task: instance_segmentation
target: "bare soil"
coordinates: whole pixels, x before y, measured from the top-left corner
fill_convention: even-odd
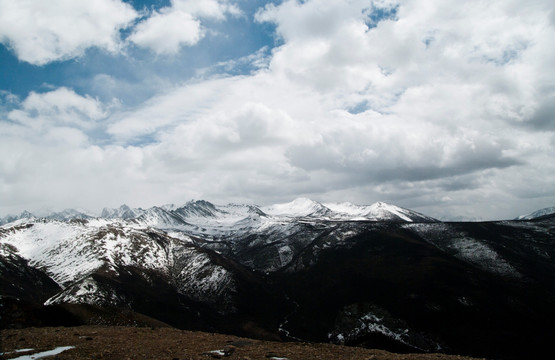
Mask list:
[[[182,360],[184,359],[207,360],[214,358],[250,360],[261,359],[282,359],[297,360],[328,359],[423,360],[445,360],[449,359],[469,360],[474,358],[453,355],[435,354],[395,354],[384,351],[327,344],[264,341],[250,339],[229,335],[180,330],[172,328],[145,328],[82,326],[78,327],[32,328],[2,330],[0,348],[4,359],[14,359],[24,355],[29,355],[63,346],[74,346],[74,348],[48,358],[55,359],[156,359]],[[34,350],[26,352],[14,352],[18,350],[31,348]]]

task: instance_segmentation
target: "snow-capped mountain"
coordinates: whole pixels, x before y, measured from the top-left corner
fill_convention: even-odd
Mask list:
[[[65,221],[76,219],[91,219],[96,217],[96,215],[86,210],[78,209],[66,209],[59,212],[53,212],[47,215],[46,218],[54,220]]]
[[[155,273],[173,285],[178,293],[193,301],[201,301],[208,304],[212,304],[220,311],[232,311],[231,296],[235,291],[233,275],[223,267],[212,262],[204,250],[194,245],[188,236],[181,234],[172,235],[151,228],[145,229],[137,229],[122,222],[110,222],[104,219],[95,219],[90,221],[74,222],[65,222],[49,220],[34,221],[15,227],[0,230],[0,246],[13,251],[28,262],[31,267],[42,270],[63,289],[45,301],[45,305],[61,303],[89,304],[99,306],[129,306],[129,300],[114,287],[99,282],[97,275],[117,279],[125,274],[126,269],[140,269],[139,275],[143,277],[150,273]]]
[[[338,203],[321,203],[305,198],[298,198],[291,202],[282,204],[278,204],[261,208],[265,213],[276,217],[317,219],[346,221],[344,220],[357,221],[389,221],[412,222],[432,222],[437,220],[414,211],[381,202],[377,202],[371,205],[356,205],[348,202]]]
[[[435,222],[437,220],[417,212],[382,202],[377,202],[368,206],[357,205],[347,202],[341,203],[325,203],[324,205],[335,213],[340,215],[343,219],[358,220],[387,221],[416,222]]]
[[[158,225],[168,227],[186,224],[205,228],[222,229],[227,228],[231,231],[236,231],[239,223],[245,225],[252,221],[251,229],[265,223],[271,223],[277,221],[295,221],[301,219],[309,220],[370,221],[428,222],[432,222],[437,220],[414,211],[381,202],[370,205],[356,205],[349,203],[334,203],[324,204],[305,198],[298,198],[290,202],[261,207],[241,204],[216,205],[203,200],[191,201],[180,207],[174,205],[162,207],[154,207],[146,210],[138,209],[129,209],[124,206],[120,209],[126,210],[119,215],[108,214],[107,218],[129,219],[134,218],[139,222],[148,220],[148,224],[155,225],[158,220]],[[137,213],[136,217],[129,217],[130,210]]]
[[[0,218],[0,225],[2,225],[15,222],[19,220],[31,220],[35,218],[35,216],[28,211],[23,211],[21,214],[17,215],[9,215],[2,218]]]
[[[26,211],[17,216],[6,216],[0,220],[0,225],[7,224],[17,220],[39,218],[63,221],[75,219],[88,219],[99,218],[113,220],[133,220],[137,223],[157,227],[174,227],[194,225],[198,227],[215,228],[221,229],[228,227],[230,231],[236,230],[235,224],[240,223],[245,226],[250,219],[255,223],[261,223],[261,218],[270,221],[282,221],[295,220],[303,218],[307,220],[395,221],[406,222],[428,222],[437,220],[414,211],[381,202],[370,205],[357,205],[350,203],[328,203],[324,204],[305,198],[298,198],[288,203],[283,203],[260,207],[253,205],[236,204],[216,205],[204,200],[191,201],[181,206],[170,204],[152,207],[148,209],[132,208],[125,204],[117,208],[104,208],[100,214],[96,215],[91,212],[84,210],[67,209],[59,212],[51,212],[43,216],[36,216]]]
[[[288,203],[277,204],[261,208],[262,211],[267,214],[278,217],[299,218],[327,218],[332,215],[332,211],[328,208],[320,203],[306,198],[298,198]]]
[[[530,222],[525,220],[476,223],[443,223],[413,211],[384,203],[362,206],[346,203],[323,204],[303,198],[287,203],[263,207],[237,204],[217,205],[204,201],[192,201],[180,206],[173,205],[140,209],[126,207],[103,211],[105,217],[94,217],[78,211],[65,211],[54,217],[35,218],[30,213],[0,227],[0,303],[7,297],[23,304],[31,303],[37,308],[27,313],[36,314],[53,308],[69,312],[84,322],[105,323],[106,317],[89,316],[91,309],[139,313],[181,328],[205,329],[251,336],[263,336],[344,343],[407,351],[445,351],[494,358],[516,358],[531,354],[521,351],[522,344],[533,343],[543,351],[550,349],[553,336],[552,321],[555,315],[555,219],[545,216]],[[457,324],[456,330],[450,331],[446,323]]]
[[[124,204],[117,209],[105,208],[101,211],[100,217],[107,219],[130,219],[135,218],[143,214],[145,210],[138,208],[133,209],[128,206]]]
[[[528,214],[517,217],[517,220],[530,220],[544,216],[555,214],[555,206],[551,207],[549,207],[538,210]]]

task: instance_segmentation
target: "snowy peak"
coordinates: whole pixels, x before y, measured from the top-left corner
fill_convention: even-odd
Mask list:
[[[555,206],[551,207],[549,207],[541,209],[525,215],[522,215],[516,218],[516,220],[530,220],[538,218],[544,216],[555,214]]]
[[[406,209],[393,205],[387,204],[382,202],[378,202],[371,205],[368,212],[365,216],[370,219],[383,220],[400,220],[410,222],[435,221],[435,219],[426,216],[418,213],[411,210]]]
[[[28,211],[23,211],[20,215],[16,216],[7,216],[0,219],[0,225],[12,223],[19,220],[26,221],[32,221],[38,218],[61,221],[68,221],[72,220],[77,219],[85,220],[94,218],[96,216],[86,210],[66,209],[58,212],[51,212],[45,215],[41,216],[36,216]]]
[[[327,203],[324,205],[339,215],[338,217],[349,220],[391,221],[414,222],[435,222],[437,220],[414,211],[403,208],[382,202],[377,202],[371,205],[357,205],[347,202],[341,203]]]
[[[338,203],[327,203],[323,204],[306,198],[298,198],[289,203],[277,204],[261,208],[265,213],[275,217],[298,218],[303,218],[338,221],[390,221],[413,222],[435,222],[437,220],[419,213],[393,205],[382,202],[378,202],[371,205],[356,205],[348,202]]]
[[[218,211],[214,204],[204,200],[198,200],[194,201],[190,201],[183,206],[173,211],[181,216],[185,218],[196,217],[215,217]]]
[[[107,219],[121,219],[126,220],[135,218],[143,214],[145,210],[139,208],[137,209],[133,209],[128,206],[124,204],[117,209],[104,208],[101,213],[100,217]]]
[[[181,217],[176,214],[172,211],[168,211],[162,207],[152,207],[139,216],[130,220],[135,223],[148,226],[165,228],[170,227],[178,227],[182,225],[186,224]]]
[[[20,219],[31,219],[36,217],[31,213],[29,211],[25,210],[17,217]]]
[[[219,207],[220,211],[232,214],[241,214],[247,216],[264,216],[268,215],[265,213],[258,207],[253,205],[241,204],[230,203],[230,204],[223,206]]]
[[[297,219],[320,221],[385,221],[408,222],[433,222],[437,220],[419,213],[393,205],[382,202],[378,202],[371,205],[356,205],[348,202],[336,203],[321,203],[307,198],[301,197],[290,202],[261,207],[243,204],[216,205],[204,200],[192,200],[181,206],[177,206],[172,204],[152,207],[148,209],[132,208],[125,204],[117,208],[104,208],[100,215],[101,219],[113,221],[128,221],[135,224],[165,228],[181,228],[185,226],[198,226],[202,228],[216,227],[223,231],[233,231],[239,224],[241,228],[257,227],[264,223],[271,223],[277,221],[293,221]],[[44,217],[49,220],[68,221],[76,219],[93,220],[96,216],[83,210],[66,209],[60,212],[54,212]],[[36,218],[30,212],[25,212],[17,216],[11,216],[0,219],[0,225],[20,220],[31,220]]]
[[[0,225],[2,225],[14,222],[20,220],[32,220],[37,218],[34,215],[28,211],[24,210],[21,214],[17,215],[9,215],[2,218],[0,218]]]
[[[297,198],[290,203],[275,204],[261,209],[264,213],[274,216],[289,217],[295,218],[302,217],[327,217],[332,214],[331,210],[322,204],[307,198]]]
[[[68,209],[58,212],[54,212],[45,217],[48,219],[63,221],[67,221],[76,219],[80,219],[84,220],[94,218],[94,215],[84,210]]]

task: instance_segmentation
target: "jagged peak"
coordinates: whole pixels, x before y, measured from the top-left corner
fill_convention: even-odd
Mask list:
[[[190,205],[197,206],[201,206],[205,207],[214,208],[215,210],[215,205],[212,203],[208,201],[204,200],[200,199],[202,200],[194,200],[188,201],[185,205],[185,206]]]
[[[32,213],[27,210],[23,210],[19,216],[19,218],[33,218],[35,217]]]
[[[172,204],[151,207],[145,210],[141,208],[131,208],[128,204],[123,204],[118,208],[104,208],[99,218],[108,219],[128,220],[142,218],[155,219],[151,216],[160,216],[166,219],[173,218],[172,223],[178,220],[201,224],[205,222],[202,218],[217,220],[226,218],[225,222],[236,221],[240,219],[263,217],[287,218],[291,219],[300,218],[341,221],[345,220],[356,221],[361,220],[384,221],[427,222],[437,220],[417,212],[381,201],[376,202],[371,205],[357,205],[351,202],[321,203],[306,197],[298,197],[289,202],[276,204],[262,207],[246,204],[230,203],[226,205],[217,205],[205,200],[192,200],[179,207]],[[96,217],[90,213],[72,209],[65,209],[64,211],[54,214],[51,219],[68,220],[76,217],[81,218]],[[34,218],[30,212],[25,212],[13,219],[1,219],[2,223],[24,218]]]

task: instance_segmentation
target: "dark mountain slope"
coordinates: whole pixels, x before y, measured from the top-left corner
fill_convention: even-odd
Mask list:
[[[285,269],[275,275],[290,299],[299,305],[288,318],[287,328],[291,336],[318,341],[333,340],[350,344],[374,347],[386,346],[397,351],[410,350],[432,351],[439,348],[445,351],[498,358],[519,358],[519,351],[529,350],[528,344],[544,344],[535,346],[538,355],[552,350],[547,345],[555,333],[550,325],[555,317],[555,298],[551,287],[546,287],[546,281],[552,285],[551,276],[536,278],[528,277],[518,278],[502,276],[480,268],[471,263],[461,260],[420,237],[412,231],[394,226],[366,224],[364,231],[344,241],[342,245],[317,251],[319,244],[328,240],[324,237],[314,242],[299,255],[297,264],[313,264],[295,272]],[[497,224],[479,224],[478,227],[486,226],[486,233],[490,235],[498,231]],[[467,232],[479,232],[484,230],[470,225],[459,224]],[[519,261],[525,265],[529,262],[526,256],[520,256]],[[546,263],[544,269],[553,271],[553,264]],[[499,239],[491,238],[494,244]]]

